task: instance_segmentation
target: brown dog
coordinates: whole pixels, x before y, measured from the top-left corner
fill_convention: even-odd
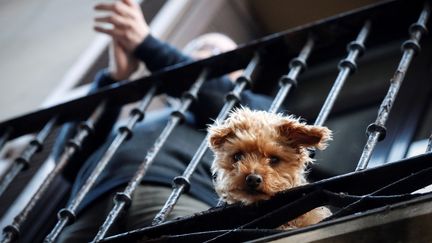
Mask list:
[[[247,108],[240,108],[233,111],[228,119],[223,122],[209,127],[209,145],[216,156],[212,166],[213,172],[216,176],[215,181],[215,189],[221,199],[229,204],[238,202],[249,204],[262,200],[266,200],[278,193],[290,188],[306,184],[305,171],[306,166],[313,161],[309,156],[308,148],[326,149],[326,142],[331,139],[331,131],[325,127],[306,125],[294,117],[260,111],[253,111]],[[321,207],[313,210],[286,224],[281,228],[303,227],[320,221],[331,214],[327,208]]]

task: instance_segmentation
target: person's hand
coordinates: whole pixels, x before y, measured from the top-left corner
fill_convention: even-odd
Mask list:
[[[117,40],[113,39],[113,41],[110,47],[109,52],[110,56],[109,57],[109,67],[108,67],[111,78],[118,80],[123,80],[128,79],[131,74],[137,70],[138,66],[138,60],[134,57],[127,51],[125,49]]]
[[[113,3],[101,3],[96,5],[95,8],[98,11],[107,11],[109,15],[95,18],[95,22],[98,24],[111,24],[112,28],[103,27],[99,25],[95,25],[94,29],[99,32],[107,34],[113,37],[114,40],[119,42],[124,49],[129,52],[133,52],[138,45],[147,37],[150,31],[142,13],[140,6],[133,0],[120,0]]]

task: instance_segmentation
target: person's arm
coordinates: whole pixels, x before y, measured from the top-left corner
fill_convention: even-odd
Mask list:
[[[149,34],[136,48],[133,53],[135,57],[139,59],[145,63],[148,69],[152,72],[154,72],[175,64],[192,61],[192,58],[185,55],[177,49],[169,44],[158,39]]]
[[[95,23],[94,30],[98,32],[106,34],[112,37],[113,42],[110,48],[110,60],[109,71],[112,78],[116,80],[121,80],[128,79],[131,74],[137,70],[138,66],[138,60],[131,54],[143,40],[148,36],[150,31],[142,13],[140,6],[133,0],[121,0],[110,3],[100,3],[95,6],[95,10],[106,15],[94,18]]]

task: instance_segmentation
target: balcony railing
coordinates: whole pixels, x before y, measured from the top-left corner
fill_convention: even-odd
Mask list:
[[[412,193],[432,183],[432,169],[430,165],[432,141],[431,137],[424,155],[406,159],[369,169],[368,164],[378,142],[385,139],[387,122],[406,74],[410,69],[410,64],[421,50],[421,39],[426,36],[430,9],[427,1],[387,1],[264,38],[227,53],[192,63],[176,65],[134,82],[115,84],[87,96],[11,119],[0,124],[0,146],[10,139],[29,133],[39,132],[0,183],[0,196],[22,170],[31,165],[32,155],[42,148],[45,139],[54,127],[74,119],[86,120],[81,125],[74,139],[70,141],[56,165],[27,205],[3,231],[3,242],[13,242],[23,234],[22,225],[33,211],[37,203],[51,185],[55,177],[59,176],[74,154],[78,153],[85,140],[91,140],[91,133],[96,132],[93,128],[108,105],[124,105],[135,101],[142,100],[131,112],[126,125],[119,128],[116,136],[76,196],[66,207],[58,212],[58,221],[46,237],[44,242],[54,242],[66,225],[74,223],[77,209],[117,150],[134,133],[134,126],[145,118],[146,110],[154,96],[170,89],[171,82],[182,83],[185,92],[179,109],[172,113],[170,120],[152,147],[147,152],[135,175],[123,191],[115,195],[113,208],[93,240],[97,242],[123,242],[138,241],[143,238],[159,241],[167,240],[190,241],[254,240],[263,237],[287,237],[306,230],[325,227],[343,218],[354,218],[363,212],[417,200],[421,197],[432,198],[428,193]],[[216,120],[224,120],[235,105],[242,102],[240,96],[245,89],[263,86],[263,81],[270,71],[279,70],[278,87],[269,82],[266,89],[276,90],[273,101],[267,112],[275,113],[280,109],[293,88],[300,86],[299,76],[307,73],[307,65],[317,65],[331,58],[340,58],[343,54],[338,47],[342,45],[347,46],[346,56],[341,59],[338,66],[339,71],[314,123],[316,125],[325,125],[345,83],[359,69],[358,58],[367,52],[365,47],[373,49],[406,38],[401,44],[402,56],[393,76],[389,78],[389,86],[378,110],[375,122],[365,128],[368,138],[358,162],[356,171],[288,190],[258,205],[242,206],[236,204],[217,207],[193,216],[166,222],[167,217],[175,206],[178,200],[190,187],[190,178],[207,150],[207,137],[203,140],[183,174],[173,178],[173,189],[164,206],[156,216],[151,226],[115,236],[109,236],[109,229],[129,207],[132,195],[171,133],[181,121],[205,82],[210,79],[244,68],[242,76],[236,80],[235,88],[227,94],[225,103]],[[335,214],[318,224],[302,229],[283,232],[275,228],[319,206],[331,206]]]

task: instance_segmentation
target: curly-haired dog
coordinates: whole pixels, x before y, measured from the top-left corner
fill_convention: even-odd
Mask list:
[[[221,199],[229,204],[238,202],[249,204],[262,200],[266,200],[281,191],[307,183],[305,176],[305,167],[313,161],[309,156],[308,148],[326,149],[326,142],[331,139],[331,131],[325,127],[307,125],[292,116],[285,116],[262,111],[253,111],[247,108],[240,108],[233,111],[227,120],[209,127],[209,145],[215,155],[215,160],[212,166],[212,170],[215,175],[215,189]],[[324,207],[319,207],[286,224],[282,228],[302,227],[319,222],[324,218],[330,215],[330,211]]]

